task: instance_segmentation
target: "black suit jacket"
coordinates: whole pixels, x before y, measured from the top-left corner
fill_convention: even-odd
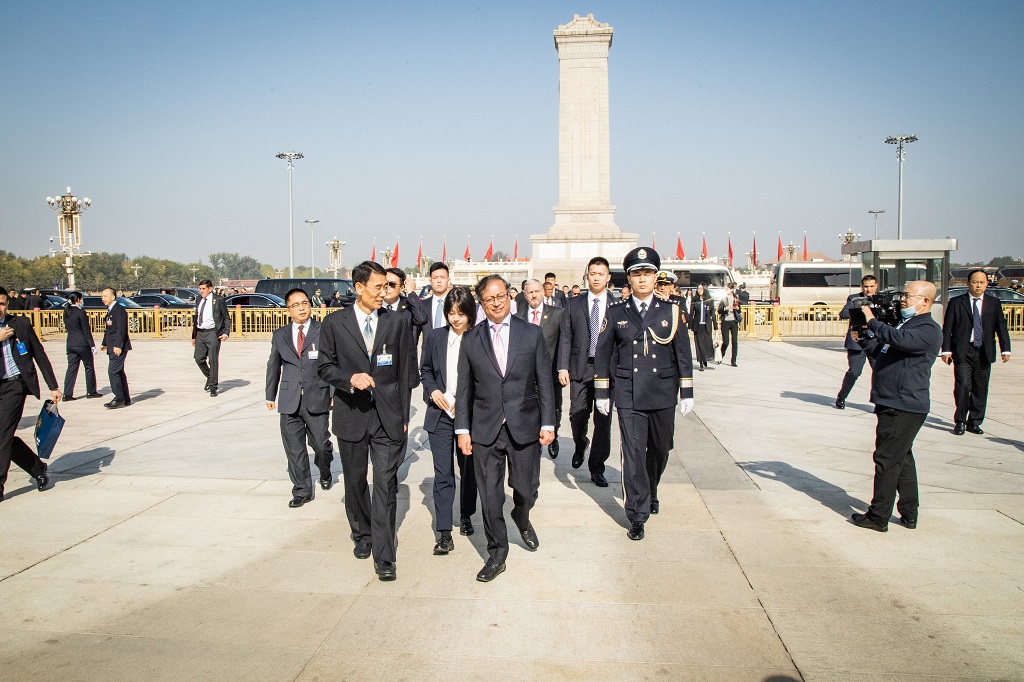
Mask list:
[[[591,340],[590,329],[589,293],[583,293],[571,299],[562,316],[561,335],[557,370],[568,370],[572,381],[580,381],[593,379],[593,374],[587,376],[586,368],[589,357],[589,349]],[[616,300],[611,292],[606,292],[606,307]]]
[[[942,353],[950,352],[954,362],[963,362],[970,346],[973,327],[973,313],[970,293],[952,298],[947,304],[944,314],[942,341]],[[1011,352],[1010,343],[1005,316],[999,298],[985,293],[981,307],[983,335],[982,351],[987,362],[993,363],[997,357],[995,342],[998,337],[1000,352]]]
[[[57,388],[57,382],[52,367],[44,350],[28,318],[7,314],[3,326],[10,326],[14,330],[14,334],[9,340],[11,347],[11,353],[29,392],[38,399],[40,395],[39,384],[34,365],[38,365],[48,389],[53,390]],[[19,354],[15,346],[19,341],[25,344],[27,351],[25,355]]]
[[[839,317],[846,320],[850,320],[850,311],[852,310],[851,301],[855,298],[864,296],[860,291],[849,295],[846,303],[840,312]],[[860,351],[861,347],[852,337],[851,329],[848,327],[844,342],[844,347],[849,350]]]
[[[274,331],[271,342],[271,351],[267,366],[266,381],[266,401],[277,403],[278,412],[284,414],[295,414],[299,409],[301,402],[311,414],[324,414],[329,410],[332,388],[318,375],[318,354],[322,344],[320,339],[321,323],[310,318],[304,340],[302,355],[298,354],[293,338],[291,322]]]
[[[450,328],[446,326],[428,331],[424,338],[420,368],[420,377],[426,409],[423,428],[429,433],[434,432],[441,418],[443,411],[435,405],[430,395],[437,389],[443,393],[447,392],[447,340]]]
[[[67,334],[66,346],[69,350],[73,348],[93,348],[95,344],[89,325],[88,314],[79,307],[69,304],[64,311],[64,323]]]
[[[552,364],[540,329],[512,314],[509,319],[509,341],[505,376],[499,370],[491,339],[489,320],[464,333],[460,349],[455,419],[455,430],[468,430],[473,442],[486,446],[495,443],[504,420],[514,441],[520,444],[527,444],[539,440],[541,425],[555,425],[554,387],[550,377]]]
[[[119,348],[124,352],[132,349],[128,331],[128,320],[127,313],[124,307],[115,301],[105,315],[105,328],[101,343],[105,347],[108,354],[112,353],[114,348]]]
[[[540,326],[548,353],[552,360],[552,371],[556,370],[555,363],[561,353],[561,332],[562,322],[566,313],[565,309],[551,306],[543,305],[540,320]],[[530,320],[531,316],[529,304],[517,310],[517,316],[531,324]]]
[[[433,307],[434,297],[432,293],[425,298],[410,297],[407,300],[411,307],[414,307],[413,321],[414,329],[414,340],[418,343],[421,335],[429,333],[433,328]],[[443,326],[447,325],[447,319],[445,322]]]
[[[694,298],[691,304],[689,323],[690,328],[695,331],[701,325],[700,321],[701,317],[701,305],[705,306],[705,317],[704,328],[709,334],[718,329],[718,322],[715,312],[713,299],[707,298],[702,301]]]
[[[877,406],[889,407],[912,413],[927,413],[930,408],[929,392],[931,370],[941,346],[942,331],[929,313],[917,315],[896,328],[874,319],[868,319],[868,329],[874,333],[874,337],[863,344],[865,352],[874,357],[870,401]]]
[[[367,432],[370,411],[376,407],[384,430],[393,442],[404,438],[410,415],[410,392],[418,383],[411,327],[405,324],[400,314],[384,309],[378,311],[373,352],[368,356],[356,315],[354,305],[326,316],[321,324],[318,372],[320,377],[335,389],[332,422],[332,431],[338,438],[350,442],[362,441]],[[367,390],[356,389],[350,384],[351,376],[365,372],[374,379],[376,386]],[[391,355],[391,365],[378,365],[379,357],[386,353]]]
[[[229,336],[231,328],[231,321],[224,297],[215,294],[213,297],[213,312],[214,330],[216,330],[218,338],[220,335]],[[198,316],[199,306],[202,305],[203,298],[199,298],[196,303],[192,331],[192,338],[195,339],[198,332]]]

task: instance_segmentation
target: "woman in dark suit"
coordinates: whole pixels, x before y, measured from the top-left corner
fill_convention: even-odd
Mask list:
[[[715,356],[713,341],[713,333],[718,327],[713,301],[703,284],[699,284],[692,300],[690,315],[690,326],[694,334],[694,344],[700,372],[704,370]]]
[[[453,516],[452,511],[455,494],[455,477],[453,463],[457,459],[460,476],[460,534],[469,536],[475,532],[470,518],[476,511],[477,489],[473,463],[455,448],[454,422],[455,398],[458,376],[458,359],[463,334],[474,325],[476,317],[476,301],[467,287],[454,287],[445,299],[443,310],[449,325],[431,330],[426,334],[423,346],[420,373],[427,408],[424,420],[424,428],[428,433],[434,466],[433,494],[435,510],[435,529],[440,536],[433,549],[433,555],[445,555],[455,547],[451,535]]]

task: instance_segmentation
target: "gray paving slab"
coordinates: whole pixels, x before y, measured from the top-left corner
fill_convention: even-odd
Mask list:
[[[1024,679],[1024,600],[1024,423],[1016,399],[1024,368],[1015,362],[995,368],[985,437],[952,436],[952,378],[942,365],[933,377],[933,411],[915,446],[922,487],[921,526],[912,532],[894,523],[885,535],[854,528],[847,515],[865,508],[871,493],[874,426],[865,375],[842,412],[830,406],[846,365],[837,340],[774,344],[744,339],[738,368],[715,364],[696,377],[697,412],[677,420],[676,445],[661,487],[662,512],[650,520],[643,543],[626,539],[618,456],[609,461],[609,488],[595,488],[586,469],[572,470],[567,454],[542,461],[540,497],[533,518],[542,546],[531,553],[513,536],[507,572],[490,585],[473,580],[486,554],[480,516],[474,537],[457,536],[455,553],[433,557],[432,462],[416,408],[406,460],[400,472],[398,582],[378,583],[368,562],[353,557],[339,484],[299,510],[287,509],[290,489],[275,415],[262,405],[266,341],[230,341],[222,353],[223,395],[214,399],[205,394],[187,342],[141,340],[129,358],[127,372],[138,402],[113,414],[91,400],[61,406],[68,423],[51,466],[55,487],[39,494],[20,470],[12,471],[0,520],[0,679],[181,680],[481,679],[921,680]],[[45,343],[58,374],[64,372],[60,341]],[[26,438],[39,404],[30,399],[22,422]],[[565,427],[561,452],[572,452]]]

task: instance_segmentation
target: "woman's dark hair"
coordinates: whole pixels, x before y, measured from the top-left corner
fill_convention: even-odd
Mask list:
[[[476,302],[472,293],[467,286],[456,286],[451,289],[446,298],[443,305],[443,310],[446,321],[450,312],[454,309],[468,317],[470,328],[474,326],[476,318]]]

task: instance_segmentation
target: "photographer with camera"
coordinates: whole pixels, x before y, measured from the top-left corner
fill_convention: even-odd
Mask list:
[[[873,297],[877,290],[877,278],[872,275],[865,275],[861,281],[861,290],[859,294],[851,294],[840,313],[840,319],[851,320],[844,344],[847,352],[848,368],[835,402],[836,409],[845,409],[845,401],[862,372],[866,360],[873,364],[873,359],[868,357],[860,346],[853,338],[854,327],[862,327],[851,318],[851,310],[859,311],[863,304],[860,299]],[[867,325],[865,320],[862,325]]]
[[[870,401],[874,404],[877,419],[874,457],[875,471],[872,502],[865,514],[854,513],[851,517],[854,525],[885,533],[895,503],[899,512],[901,524],[910,529],[917,528],[919,500],[915,462],[911,447],[930,410],[929,395],[931,370],[942,344],[942,331],[930,313],[936,293],[935,285],[926,281],[908,282],[900,297],[902,320],[894,327],[876,319],[870,305],[862,306],[861,311],[866,319],[866,330],[850,332],[866,354],[874,359]]]

